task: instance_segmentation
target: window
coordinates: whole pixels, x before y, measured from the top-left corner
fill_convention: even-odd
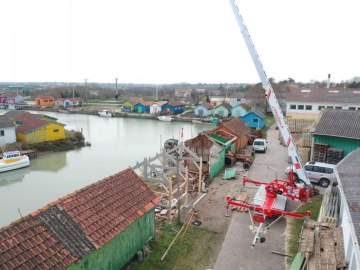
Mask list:
[[[318,110],[321,110],[325,108],[325,106],[318,106]]]
[[[253,122],[257,123],[259,120],[260,119],[255,118],[254,117]]]
[[[5,134],[4,130],[0,130],[0,136],[5,136]]]
[[[349,107],[349,110],[355,110],[357,108],[353,107]]]
[[[342,109],[342,107],[336,106],[335,109],[340,110]]]
[[[53,132],[59,132],[59,129],[54,129]]]
[[[324,168],[324,173],[331,174],[333,173],[333,169],[331,168]]]
[[[306,110],[312,110],[312,105],[306,105]]]
[[[292,104],[290,105],[290,109],[296,110],[294,109],[296,109],[296,105]]]
[[[331,106],[327,106],[327,109],[333,109],[335,107]]]
[[[306,171],[313,171],[313,167],[315,167],[311,165],[307,165],[304,167]]]
[[[324,168],[323,167],[315,166],[314,165],[313,170],[314,172],[323,173],[324,172]]]
[[[304,105],[299,105],[297,106],[298,110],[304,110]]]

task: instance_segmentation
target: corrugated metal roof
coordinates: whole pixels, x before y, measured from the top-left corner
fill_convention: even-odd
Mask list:
[[[293,89],[288,93],[286,98],[287,102],[298,102],[317,103],[346,104],[360,104],[360,89],[341,89],[343,88],[338,89],[316,88],[312,88],[310,89]]]
[[[360,241],[360,165],[360,149],[357,149],[350,154],[337,165],[337,171],[340,178],[340,182],[344,192],[349,208],[352,219],[353,224],[359,243]]]
[[[322,112],[321,117],[315,129],[314,134],[317,135],[324,135],[340,137],[351,138],[356,139],[360,139],[360,111],[356,111],[350,110],[349,111],[343,110],[327,110]]]

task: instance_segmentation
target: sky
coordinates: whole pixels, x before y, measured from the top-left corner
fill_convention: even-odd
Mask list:
[[[48,0],[0,0],[0,81],[20,82],[25,81],[82,81],[86,78],[90,82],[112,82],[117,77],[120,83],[173,83],[182,82],[199,83],[235,83],[239,82],[254,83],[259,81],[258,77],[237,25],[228,0]],[[330,72],[334,81],[347,80],[360,75],[360,38],[359,34],[360,18],[358,14],[360,7],[360,0],[237,0],[238,6],[244,18],[268,76],[280,80],[291,77],[298,81],[324,80]]]

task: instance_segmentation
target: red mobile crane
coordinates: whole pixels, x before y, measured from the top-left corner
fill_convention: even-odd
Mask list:
[[[252,224],[255,229],[255,236],[252,245],[253,247],[259,239],[261,243],[266,239],[262,236],[270,226],[280,218],[286,216],[297,218],[302,218],[311,215],[311,212],[293,212],[285,211],[286,199],[303,202],[307,201],[310,195],[310,190],[311,184],[303,169],[298,152],[288,128],[271,84],[264,70],[263,66],[247,28],[236,4],[235,0],[229,0],[231,6],[235,16],[241,32],[260,78],[265,92],[265,97],[271,109],[282,137],[288,148],[288,154],[293,164],[294,172],[289,173],[287,180],[276,179],[270,182],[264,182],[250,179],[245,175],[243,179],[243,184],[250,183],[254,184],[259,187],[252,204],[237,200],[229,196],[226,197],[227,209],[230,206],[242,207],[250,210]],[[278,216],[279,218],[265,226],[265,219],[270,217]],[[294,174],[295,172],[301,184],[295,182]]]

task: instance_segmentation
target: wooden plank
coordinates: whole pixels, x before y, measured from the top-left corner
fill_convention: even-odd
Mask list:
[[[345,268],[347,264],[346,263],[344,248],[343,235],[343,233],[342,228],[336,228],[334,232],[335,250],[335,255],[337,263],[337,267],[340,268]]]

